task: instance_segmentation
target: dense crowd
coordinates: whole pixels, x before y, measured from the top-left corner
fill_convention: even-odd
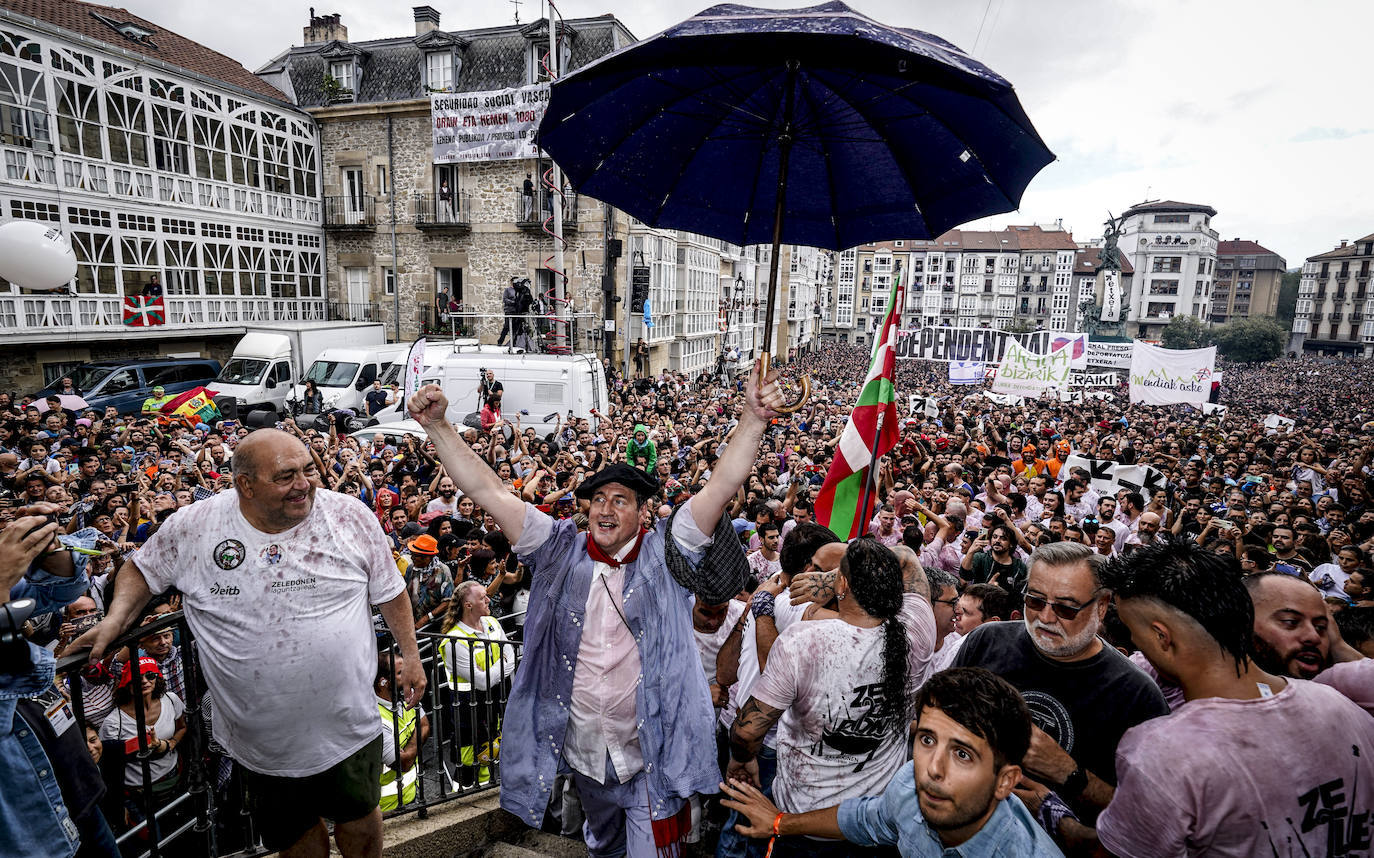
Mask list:
[[[1326,681],[1369,710],[1374,703],[1374,674],[1344,669],[1374,655],[1374,376],[1366,363],[1304,359],[1222,366],[1221,410],[1128,405],[1125,393],[1076,405],[1047,399],[997,405],[978,387],[949,385],[944,364],[898,361],[900,440],[879,466],[869,537],[844,544],[817,523],[817,501],[868,366],[868,354],[833,345],[800,357],[784,373],[810,375],[813,397],[799,412],[770,419],[754,466],[724,509],[749,571],[725,605],[699,596],[686,606],[714,710],[725,806],[709,798],[694,827],[708,837],[720,826],[718,855],[761,855],[771,834],[783,854],[879,854],[885,843],[919,855],[893,807],[916,813],[940,832],[1018,825],[1030,854],[1199,854],[1286,854],[1318,827],[1331,855],[1366,854],[1369,800],[1351,789],[1292,780],[1312,767],[1279,748],[1300,731],[1332,779],[1366,771],[1345,758],[1352,742],[1374,748],[1374,720],[1315,685],[1284,696],[1285,679]],[[415,800],[413,770],[438,715],[455,787],[491,782],[500,754],[500,723],[453,717],[476,699],[506,699],[537,570],[527,535],[511,537],[444,466],[432,440],[379,427],[358,437],[286,420],[278,427],[304,442],[317,488],[354,499],[385,535],[423,641],[432,638],[443,678],[423,707],[401,707],[393,694],[400,656],[381,652],[374,688],[384,729],[383,809]],[[0,394],[0,526],[32,514],[51,518],[82,590],[24,623],[27,640],[60,656],[109,609],[121,568],[180,511],[234,490],[235,450],[251,430],[231,421],[192,426],[151,415],[64,411],[59,402]],[[598,526],[584,484],[617,462],[646,474],[640,525],[651,530],[705,491],[749,406],[745,376],[663,374],[622,380],[613,371],[605,410],[534,427],[503,416],[500,378],[488,378],[479,427],[457,427],[506,492],[583,533]],[[140,766],[103,767],[106,817],[117,832],[135,824],[149,799],[162,804],[185,790],[178,753],[193,696],[208,727],[207,754],[223,786],[235,764],[214,742],[212,694],[188,685],[179,637],[166,629],[104,658],[103,669],[66,674],[54,691],[81,697],[81,727],[93,758],[138,749],[143,724],[152,743],[151,786]],[[1218,795],[1206,768],[1252,774],[1260,764],[1194,746],[1228,749],[1249,729],[1265,729],[1260,791],[1301,789],[1302,834],[1276,830],[1240,787]],[[923,781],[922,751],[982,741],[986,777],[972,788],[934,762]],[[1232,695],[1235,676],[1297,712],[1269,724],[1206,702]],[[561,775],[552,824],[577,834],[576,779]],[[1111,464],[1157,471],[1149,487],[1114,483]],[[141,610],[142,623],[178,609],[180,596],[168,591]],[[944,713],[945,733],[917,718],[924,706]]]

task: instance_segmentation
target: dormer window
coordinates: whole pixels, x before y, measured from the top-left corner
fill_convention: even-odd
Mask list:
[[[549,81],[549,74],[545,66],[545,56],[549,50],[548,23],[541,19],[522,28],[522,34],[527,41],[526,48],[526,83],[531,84]],[[578,38],[578,32],[569,26],[562,26],[558,30],[559,74],[566,74],[571,70],[572,50],[572,42]]]
[[[426,86],[431,91],[449,92],[453,90],[456,77],[454,55],[451,50],[428,52],[425,57]]]
[[[354,62],[350,59],[332,61],[329,65],[330,75],[338,84],[341,89],[354,90]]]

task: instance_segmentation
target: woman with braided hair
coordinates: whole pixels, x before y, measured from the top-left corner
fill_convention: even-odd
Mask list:
[[[772,796],[779,809],[792,814],[831,806],[847,798],[879,794],[907,759],[906,734],[914,692],[929,675],[936,634],[928,584],[918,563],[903,564],[895,553],[870,536],[850,541],[833,581],[836,611],[822,611],[812,620],[792,624],[776,639],[765,668],[736,717],[730,733],[730,778],[753,780],[750,764],[770,727],[780,720],[777,741],[778,761]],[[774,855],[869,855],[866,849],[840,841],[780,838]]]

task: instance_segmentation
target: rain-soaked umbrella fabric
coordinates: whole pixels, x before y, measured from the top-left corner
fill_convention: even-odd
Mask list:
[[[1053,158],[1021,107],[1009,82],[938,36],[877,23],[837,1],[799,10],[767,10],[729,4],[712,7],[680,24],[575,71],[555,83],[538,139],[581,193],[612,204],[649,225],[687,230],[741,245],[773,242],[783,129],[792,128],[780,241],[840,250],[877,240],[930,238],[970,220],[1015,209],[1029,180]]]

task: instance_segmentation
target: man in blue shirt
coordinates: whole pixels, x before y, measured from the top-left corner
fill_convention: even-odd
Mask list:
[[[56,772],[33,727],[15,712],[19,701],[52,687],[56,660],[49,651],[21,639],[0,651],[0,776],[6,788],[0,792],[0,855],[74,856],[81,835],[65,804]],[[89,582],[68,551],[48,553],[39,567],[35,562],[56,537],[60,525],[42,518],[56,507],[42,504],[18,510],[22,515],[0,531],[0,635],[4,634],[12,615],[10,603],[33,598],[32,615],[59,610],[85,593]]]
[[[1006,681],[981,668],[956,668],[936,674],[918,692],[915,705],[917,716],[912,765],[903,766],[881,795],[847,800],[836,806],[799,814],[782,814],[758,789],[738,781],[721,784],[725,806],[737,810],[750,821],[739,832],[754,837],[778,836],[776,855],[843,854],[845,847],[826,852],[840,838],[858,846],[897,846],[902,856],[957,856],[963,858],[1025,858],[1063,854],[1012,791],[1022,777],[1020,763],[1030,744],[1031,718],[1021,695]]]

